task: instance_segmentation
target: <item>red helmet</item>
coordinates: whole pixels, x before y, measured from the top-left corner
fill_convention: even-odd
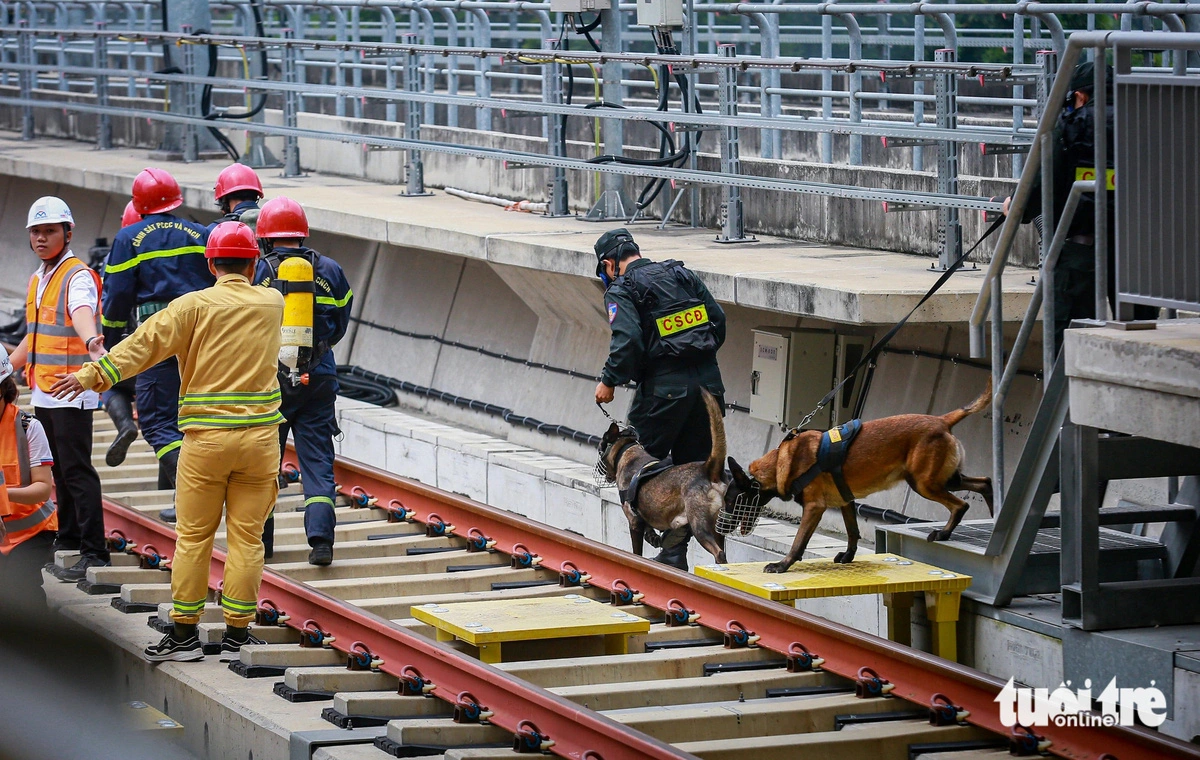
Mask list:
[[[210,234],[206,245],[205,254],[207,259],[221,258],[252,259],[257,258],[260,252],[254,232],[246,224],[235,221],[227,221],[219,224]]]
[[[309,237],[309,228],[305,212],[299,203],[289,198],[280,196],[265,203],[259,213],[256,226],[256,234],[261,239],[280,239],[285,238],[300,239]]]
[[[127,203],[127,204],[123,212],[121,220],[121,226],[122,228],[138,222],[142,220],[142,216],[135,208],[132,200]]]
[[[182,193],[178,183],[167,171],[156,168],[147,168],[137,175],[133,183],[132,192],[132,202],[135,210],[140,214],[144,215],[168,212],[182,205]]]
[[[238,191],[251,190],[256,192],[261,199],[263,193],[262,186],[259,178],[253,169],[243,164],[234,163],[220,172],[216,181],[214,189],[214,197],[218,201],[230,194]]]

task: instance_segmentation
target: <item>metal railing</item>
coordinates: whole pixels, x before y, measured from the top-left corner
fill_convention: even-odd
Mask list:
[[[1108,316],[1109,238],[1105,232],[1109,227],[1109,192],[1098,192],[1098,179],[1080,179],[1073,183],[1060,219],[1051,231],[1054,215],[1054,132],[1076,66],[1084,50],[1094,50],[1098,60],[1105,60],[1111,48],[1125,75],[1131,73],[1130,54],[1136,50],[1174,51],[1176,60],[1184,60],[1183,52],[1200,50],[1200,33],[1085,32],[1072,34],[1057,66],[1057,73],[1046,99],[1047,107],[1041,115],[1026,166],[1011,200],[1011,206],[969,322],[971,357],[982,357],[988,354],[983,322],[991,320],[990,351],[995,394],[992,419],[993,475],[996,502],[1004,504],[1004,404],[1037,319],[1040,300],[1043,335],[1043,377],[1049,377],[1059,354],[1055,338],[1054,281],[1056,264],[1083,194],[1094,196],[1094,228],[1095,312],[1099,320]],[[1038,285],[1006,363],[1004,352],[1002,278],[1017,231],[1040,174],[1041,213],[1047,232],[1042,237],[1042,261]],[[1108,93],[1106,65],[1094,67],[1093,107],[1097,113],[1106,113]],[[1109,166],[1106,119],[1096,119],[1094,166]],[[1116,251],[1118,270],[1125,261],[1143,261],[1155,252],[1129,246]],[[1195,72],[1172,65],[1166,80],[1178,83],[1181,78]],[[1178,307],[1182,302],[1172,301],[1159,304]],[[1154,300],[1140,297],[1139,302],[1148,303]]]
[[[726,187],[723,219],[732,231],[746,229],[734,188],[756,188],[885,202],[888,211],[937,210],[943,268],[962,250],[958,209],[999,210],[997,202],[958,193],[960,146],[977,142],[991,154],[1010,154],[1015,173],[1034,137],[1026,122],[1045,111],[1047,70],[1025,61],[1031,49],[1064,45],[1063,13],[1094,22],[1103,13],[1175,30],[1200,6],[1155,3],[1089,4],[770,4],[689,2],[681,56],[638,51],[662,46],[643,28],[632,27],[631,3],[601,14],[601,52],[564,49],[573,34],[595,42],[574,19],[550,12],[548,3],[471,0],[214,0],[210,35],[181,36],[160,32],[159,3],[136,0],[0,2],[1,17],[15,23],[0,38],[0,84],[20,87],[19,97],[3,102],[23,108],[23,135],[33,137],[35,108],[98,113],[100,147],[111,146],[111,118],[142,116],[181,128],[191,157],[206,137],[204,127],[244,130],[254,157],[265,156],[263,136],[284,136],[287,174],[300,173],[298,141],[302,136],[408,150],[409,192],[422,192],[420,152],[433,151],[494,158],[515,166],[552,168],[551,207],[564,210],[567,168],[608,176],[594,212],[601,218],[650,212],[644,203],[623,203],[620,174],[685,185],[695,226],[698,185]],[[848,165],[864,164],[864,138],[883,138],[887,148],[911,148],[913,169],[926,170],[925,147],[935,150],[936,190],[929,192],[829,184],[750,175],[737,167],[747,137],[757,138],[760,157],[786,160],[783,135],[813,133],[821,163],[834,162],[834,136],[846,143]],[[636,121],[681,130],[679,160],[651,166],[570,158],[565,148],[567,116],[599,122],[606,155],[625,152],[624,125]],[[420,125],[517,130],[520,115],[540,116],[546,155],[421,141]],[[402,139],[299,129],[298,115],[310,112],[405,123]],[[253,94],[283,111],[283,126],[268,126],[260,112],[249,123],[220,118],[234,100],[253,103]],[[1012,14],[1012,31],[960,26],[954,14]],[[711,130],[720,130],[721,157],[717,172],[699,168],[697,146]],[[1012,64],[956,62],[961,49],[1010,48]],[[197,49],[187,43],[214,46],[218,76],[205,76]],[[821,58],[784,57],[782,50],[820,44]],[[199,114],[196,92],[207,86],[217,107]],[[740,54],[721,63],[716,39],[734,42]],[[666,189],[659,215],[668,218],[681,196]],[[41,90],[96,97],[94,102],[72,97],[53,98]],[[659,101],[681,102],[684,110],[654,110]],[[158,73],[185,58],[182,74]],[[113,109],[113,96],[142,100]],[[158,99],[170,106],[162,111],[146,107]],[[1178,54],[1169,63],[1176,71],[1186,62]],[[929,62],[930,47],[945,46]]]

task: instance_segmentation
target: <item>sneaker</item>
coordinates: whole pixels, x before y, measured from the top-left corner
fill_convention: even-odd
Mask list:
[[[63,569],[54,574],[60,580],[66,582],[77,582],[86,578],[88,569],[94,567],[106,567],[111,566],[111,562],[90,556],[83,556],[77,563],[69,568]]]
[[[167,633],[158,644],[147,647],[144,651],[144,656],[148,662],[162,662],[169,661],[188,662],[204,660],[203,647],[197,635],[193,635],[184,641],[178,641],[174,639],[172,633]]]
[[[226,633],[223,637],[221,643],[221,653],[236,653],[240,652],[240,648],[245,645],[263,645],[267,643],[251,634],[248,634],[246,640],[237,640],[233,639]]]
[[[331,564],[333,559],[333,553],[332,544],[324,543],[319,543],[313,547],[308,558],[308,563],[315,566],[327,566]]]
[[[169,524],[174,524],[177,520],[176,510],[173,508],[161,510],[159,516],[160,520]]]

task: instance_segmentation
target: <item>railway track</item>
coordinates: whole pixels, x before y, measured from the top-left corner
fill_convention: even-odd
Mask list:
[[[482,504],[346,460],[336,462],[339,494],[336,560],[328,569],[308,566],[298,486],[282,491],[276,514],[276,548],[264,574],[255,633],[269,643],[247,648],[229,666],[267,699],[299,701],[359,742],[354,748],[327,749],[322,757],[354,759],[425,756],[508,758],[519,752],[545,752],[581,760],[700,757],[709,760],[764,760],[808,758],[982,760],[1041,750],[1060,757],[1127,760],[1200,757],[1197,748],[1143,729],[1050,727],[1031,732],[1002,727],[993,700],[1004,683],[991,676],[696,577]],[[152,452],[139,440],[120,469],[103,467],[103,454],[115,431],[97,414],[94,458],[104,480],[106,524],[114,548],[114,567],[92,570],[81,591],[116,594],[112,606],[129,613],[148,613],[151,627],[166,625],[170,596],[166,573],[174,547],[174,531],[156,518],[172,494],[155,490],[156,466]],[[627,654],[607,654],[601,636],[504,644],[505,662],[486,665],[468,643],[437,641],[434,628],[413,618],[413,608],[492,599],[513,600],[567,595],[611,606],[612,614],[648,619],[649,632],[630,636]],[[203,615],[202,638],[219,641],[221,612],[210,602]],[[218,533],[209,587],[217,590],[223,567],[223,533]]]

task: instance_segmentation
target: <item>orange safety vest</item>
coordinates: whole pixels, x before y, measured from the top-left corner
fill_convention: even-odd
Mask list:
[[[26,300],[26,315],[29,339],[27,382],[47,392],[56,381],[56,374],[68,374],[76,372],[90,359],[85,343],[76,333],[68,307],[69,280],[79,269],[86,269],[95,281],[99,296],[101,285],[98,275],[74,256],[57,267],[44,289],[40,309],[37,305],[38,277],[31,277]],[[97,321],[100,316],[96,308]]]
[[[0,554],[7,554],[20,543],[44,531],[57,530],[58,524],[55,508],[51,502],[28,505],[9,501],[6,487],[0,487],[0,511],[6,531],[6,536],[0,544]],[[17,429],[21,424],[16,405],[9,403],[0,417],[0,471],[3,475],[2,482],[15,486],[28,485],[26,472],[22,472],[22,458],[27,464],[29,459],[27,443],[23,434],[19,434]],[[26,448],[23,457],[20,449],[21,445]]]

